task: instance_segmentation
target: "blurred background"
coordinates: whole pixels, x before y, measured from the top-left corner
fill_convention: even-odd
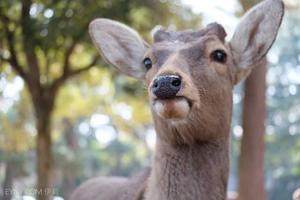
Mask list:
[[[120,75],[103,61],[92,44],[87,31],[89,22],[96,17],[105,17],[123,22],[133,27],[141,33],[147,41],[151,42],[150,31],[157,23],[166,26],[170,24],[176,25],[178,29],[191,28],[200,28],[211,22],[216,21],[224,25],[230,39],[241,15],[259,1],[255,0],[206,0],[201,0],[76,0],[0,0],[0,7],[0,199],[35,199],[45,200],[53,197],[57,200],[67,199],[76,186],[89,178],[101,175],[131,176],[150,164],[155,144],[155,134],[147,101],[147,94],[144,86],[136,80]],[[232,124],[231,151],[231,164],[229,186],[232,195],[239,193],[244,200],[257,199],[286,200],[291,199],[294,191],[300,187],[300,0],[286,0],[285,16],[278,37],[265,62],[257,63],[260,65],[244,83],[238,85],[234,92],[234,112]]]

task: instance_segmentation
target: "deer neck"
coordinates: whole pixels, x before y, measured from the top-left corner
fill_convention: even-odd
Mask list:
[[[159,137],[162,133],[158,133],[158,139],[156,146],[156,152],[146,193],[146,200],[205,200],[222,200],[226,198],[227,183],[229,164],[229,157],[228,153],[229,141],[228,137],[224,137],[220,139],[211,140],[204,142],[195,142],[194,144],[186,145],[181,144],[176,145],[168,143]],[[230,129],[222,129],[228,132],[223,134],[228,135]]]

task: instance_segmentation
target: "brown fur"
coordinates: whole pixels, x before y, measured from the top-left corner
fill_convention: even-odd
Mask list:
[[[145,188],[146,181],[150,174],[150,168],[146,168],[143,172],[131,178],[119,177],[99,177],[93,178],[87,181],[75,190],[70,199],[73,200],[141,200],[143,196]]]
[[[248,75],[254,63],[264,57],[276,37],[283,13],[282,1],[278,0],[266,0],[247,13],[241,22],[230,43],[225,42],[226,33],[221,25],[214,23],[201,30],[195,30],[175,31],[162,28],[154,32],[154,43],[150,47],[139,37],[135,31],[120,23],[105,19],[97,19],[90,24],[90,32],[94,42],[104,57],[119,70],[132,76],[143,79],[148,88],[150,104],[157,136],[156,150],[152,166],[151,174],[145,174],[135,179],[97,179],[83,184],[73,195],[73,200],[93,199],[110,200],[144,199],[151,200],[225,200],[226,196],[229,162],[229,138],[232,110],[232,89],[237,82]],[[154,79],[162,75],[176,75],[181,77],[181,88],[176,98],[165,100],[159,99],[152,93],[152,84]],[[227,55],[226,62],[218,62],[212,58],[212,53],[218,50],[223,50]],[[141,60],[146,57],[152,59],[152,68],[146,72]]]
[[[191,200],[196,199],[223,199],[226,195],[227,181],[229,160],[228,157],[228,137],[230,126],[232,98],[232,93],[231,72],[229,67],[212,62],[209,57],[210,53],[218,47],[225,48],[224,43],[224,38],[219,38],[218,35],[225,35],[209,30],[215,30],[219,25],[215,24],[199,31],[207,33],[199,38],[192,38],[191,35],[199,35],[190,31],[187,35],[179,34],[178,38],[171,36],[174,41],[179,41],[178,46],[171,43],[169,39],[164,40],[154,44],[151,48],[155,56],[157,51],[163,52],[163,50],[169,52],[169,57],[159,59],[165,59],[157,63],[164,63],[161,67],[155,64],[146,76],[146,81],[151,87],[151,80],[156,76],[163,74],[176,74],[182,77],[182,88],[178,95],[183,96],[191,100],[193,105],[187,119],[169,124],[168,119],[164,119],[158,116],[153,111],[153,116],[158,138],[153,168],[146,191],[145,199],[153,200],[168,199],[172,200],[179,199]],[[154,99],[153,95],[150,95],[150,103]],[[181,41],[190,41],[186,43],[181,43]],[[224,70],[218,70],[221,66]],[[151,88],[148,93],[151,94]]]

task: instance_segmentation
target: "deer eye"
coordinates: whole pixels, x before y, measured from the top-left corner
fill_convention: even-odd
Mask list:
[[[211,57],[214,61],[221,63],[225,63],[227,58],[227,57],[226,53],[222,50],[216,50],[212,52]]]
[[[143,63],[147,70],[149,70],[152,66],[152,62],[150,58],[146,57],[145,59],[144,57]]]

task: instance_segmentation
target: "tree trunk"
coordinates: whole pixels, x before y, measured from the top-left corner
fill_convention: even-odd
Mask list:
[[[37,189],[36,196],[38,200],[49,200],[53,199],[51,198],[53,194],[52,182],[51,178],[53,177],[53,159],[51,147],[52,146],[51,135],[51,131],[49,125],[49,124],[44,123],[43,120],[38,120],[38,129],[36,153],[37,157],[37,174],[38,178],[37,183]]]
[[[0,199],[7,200],[11,200],[13,195],[13,179],[14,171],[15,167],[13,161],[8,160],[6,163],[5,176],[3,184],[3,188],[2,193],[3,191],[2,198]]]
[[[245,92],[243,112],[243,136],[241,142],[241,149],[239,161],[239,200],[266,200],[266,193],[264,187],[264,136],[265,130],[266,108],[265,96],[266,86],[266,66],[267,62],[265,57],[261,62],[257,63],[254,69],[248,78],[245,83]]]
[[[55,192],[55,188],[53,188],[53,158],[52,151],[51,128],[51,117],[54,107],[54,100],[56,95],[41,89],[36,92],[31,92],[32,97],[34,105],[36,119],[37,135],[36,145],[37,167],[37,187],[35,193],[37,200],[51,200]]]

